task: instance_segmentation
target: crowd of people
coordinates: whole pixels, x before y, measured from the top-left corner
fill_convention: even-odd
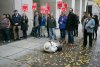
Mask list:
[[[97,15],[95,15],[93,16],[91,12],[89,13],[84,12],[83,14],[85,15],[82,17],[81,23],[82,21],[82,26],[83,36],[84,40],[83,38],[83,46],[86,47],[88,39],[87,41],[87,37],[89,36],[89,44],[90,48],[91,48],[93,44],[92,43],[94,38],[96,41],[97,37],[97,33],[99,25],[99,20]]]
[[[2,15],[2,19],[0,21],[0,29],[3,36],[2,37],[4,42],[10,42],[11,39],[18,40],[20,40],[20,36],[18,35],[20,35],[19,30],[22,30],[23,34],[23,38],[27,38],[27,31],[29,26],[28,23],[28,18],[26,14],[24,12],[21,16],[16,9],[15,11],[14,9],[14,13],[11,18],[9,14],[4,14]],[[57,40],[57,38],[55,30],[57,26],[57,23],[55,18],[53,14],[47,14],[49,15],[41,14],[40,13],[36,11],[34,15],[33,24],[33,26],[31,34],[32,35],[37,38],[39,38],[46,37],[46,30],[47,32],[47,36],[50,40]],[[68,33],[68,43],[66,44],[71,44],[69,45],[74,46],[74,38],[75,36],[78,37],[78,25],[80,24],[79,17],[78,15],[77,17],[77,15],[73,13],[73,9],[71,8],[70,7],[69,13],[67,16],[66,14],[62,12],[60,16],[59,17],[58,21],[60,33],[60,40],[64,41],[66,36],[66,33]],[[90,47],[92,47],[92,43],[93,39],[97,40],[97,31],[99,26],[99,22],[98,17],[97,15],[92,16],[92,13],[90,12],[85,12],[82,14],[84,14],[81,21],[83,34],[83,46],[86,47],[87,43],[87,36],[89,36],[89,43]]]
[[[20,36],[18,35],[20,35],[19,30],[22,30],[23,34],[23,38],[27,38],[28,22],[28,18],[24,12],[22,16],[17,12],[19,11],[15,10],[14,11],[14,15],[13,13],[12,17],[8,14],[4,14],[1,16],[0,23],[0,31],[2,35],[2,39],[4,43],[7,42],[11,42],[11,39],[16,40],[20,40]]]

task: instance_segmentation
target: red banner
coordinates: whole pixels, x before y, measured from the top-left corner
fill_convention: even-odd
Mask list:
[[[58,9],[61,9],[63,5],[63,1],[58,1],[57,5]]]
[[[66,8],[67,10],[68,6],[65,2],[64,4],[64,8]]]
[[[41,6],[40,8],[40,12],[44,14],[45,14],[45,6]]]
[[[49,10],[45,10],[45,14],[50,14],[50,11]]]
[[[32,5],[32,9],[35,10],[37,9],[37,3],[33,3]]]
[[[50,6],[47,2],[46,4],[46,8],[50,11]]]
[[[41,6],[40,8],[40,12],[43,14],[49,14],[50,12],[50,5],[48,4],[44,5],[46,6]]]
[[[23,12],[27,12],[28,10],[28,4],[23,4],[22,6],[22,10]]]
[[[65,8],[61,8],[61,12],[67,12],[67,9]]]

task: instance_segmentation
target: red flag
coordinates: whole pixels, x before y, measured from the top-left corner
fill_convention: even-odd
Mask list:
[[[44,14],[45,12],[45,6],[41,6],[40,8],[40,12]]]
[[[40,8],[40,12],[43,14],[49,14],[50,12],[50,10],[45,6],[41,6]]]
[[[33,3],[32,5],[32,9],[35,10],[37,9],[37,3]]]
[[[66,12],[67,10],[67,9],[63,7],[62,9],[61,7],[61,12]]]
[[[46,4],[46,8],[50,11],[50,6],[47,2]]]
[[[49,14],[50,12],[50,11],[45,9],[45,14]]]
[[[22,6],[22,10],[23,12],[27,12],[28,10],[28,4],[23,4]]]
[[[58,1],[57,5],[58,9],[61,9],[63,5],[63,1]]]
[[[64,8],[66,8],[67,10],[68,6],[65,2],[64,4]]]

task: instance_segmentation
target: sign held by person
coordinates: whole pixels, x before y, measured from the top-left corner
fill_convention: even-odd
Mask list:
[[[33,3],[32,6],[32,8],[33,10],[37,10],[37,3]]]
[[[23,4],[22,6],[22,10],[23,12],[27,12],[28,10],[28,4]]]

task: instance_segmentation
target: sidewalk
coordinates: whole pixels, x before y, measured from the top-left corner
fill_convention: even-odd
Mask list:
[[[91,55],[90,57],[90,51],[89,49],[83,50],[81,46],[82,44],[82,33],[80,32],[79,35],[79,36],[77,39],[75,36],[75,44],[77,45],[75,49],[69,49],[69,46],[68,45],[64,45],[63,47],[63,51],[52,54],[53,53],[45,53],[42,51],[42,47],[45,42],[50,40],[47,38],[43,38],[39,39],[32,37],[29,38],[24,40],[18,41],[12,43],[8,43],[10,44],[0,46],[0,67],[28,67],[28,63],[31,67],[66,67],[64,66],[69,67],[86,67],[91,64],[91,65],[95,65],[93,67],[97,65],[99,66],[97,67],[99,67],[100,64],[98,60],[100,59],[96,57],[98,62],[98,64],[95,64],[95,61],[92,61],[95,59],[91,58],[93,59],[90,59]],[[92,57],[96,56],[100,56],[98,53],[99,51],[100,53],[100,47],[97,46],[100,46],[100,37],[99,39],[100,35],[99,36],[100,32],[100,30],[98,36],[97,44],[93,49]],[[58,32],[59,32],[57,29],[57,36],[58,38],[59,34]],[[79,30],[79,31],[81,31],[81,26]],[[93,53],[96,53],[94,56]],[[98,47],[98,51],[97,49]]]

